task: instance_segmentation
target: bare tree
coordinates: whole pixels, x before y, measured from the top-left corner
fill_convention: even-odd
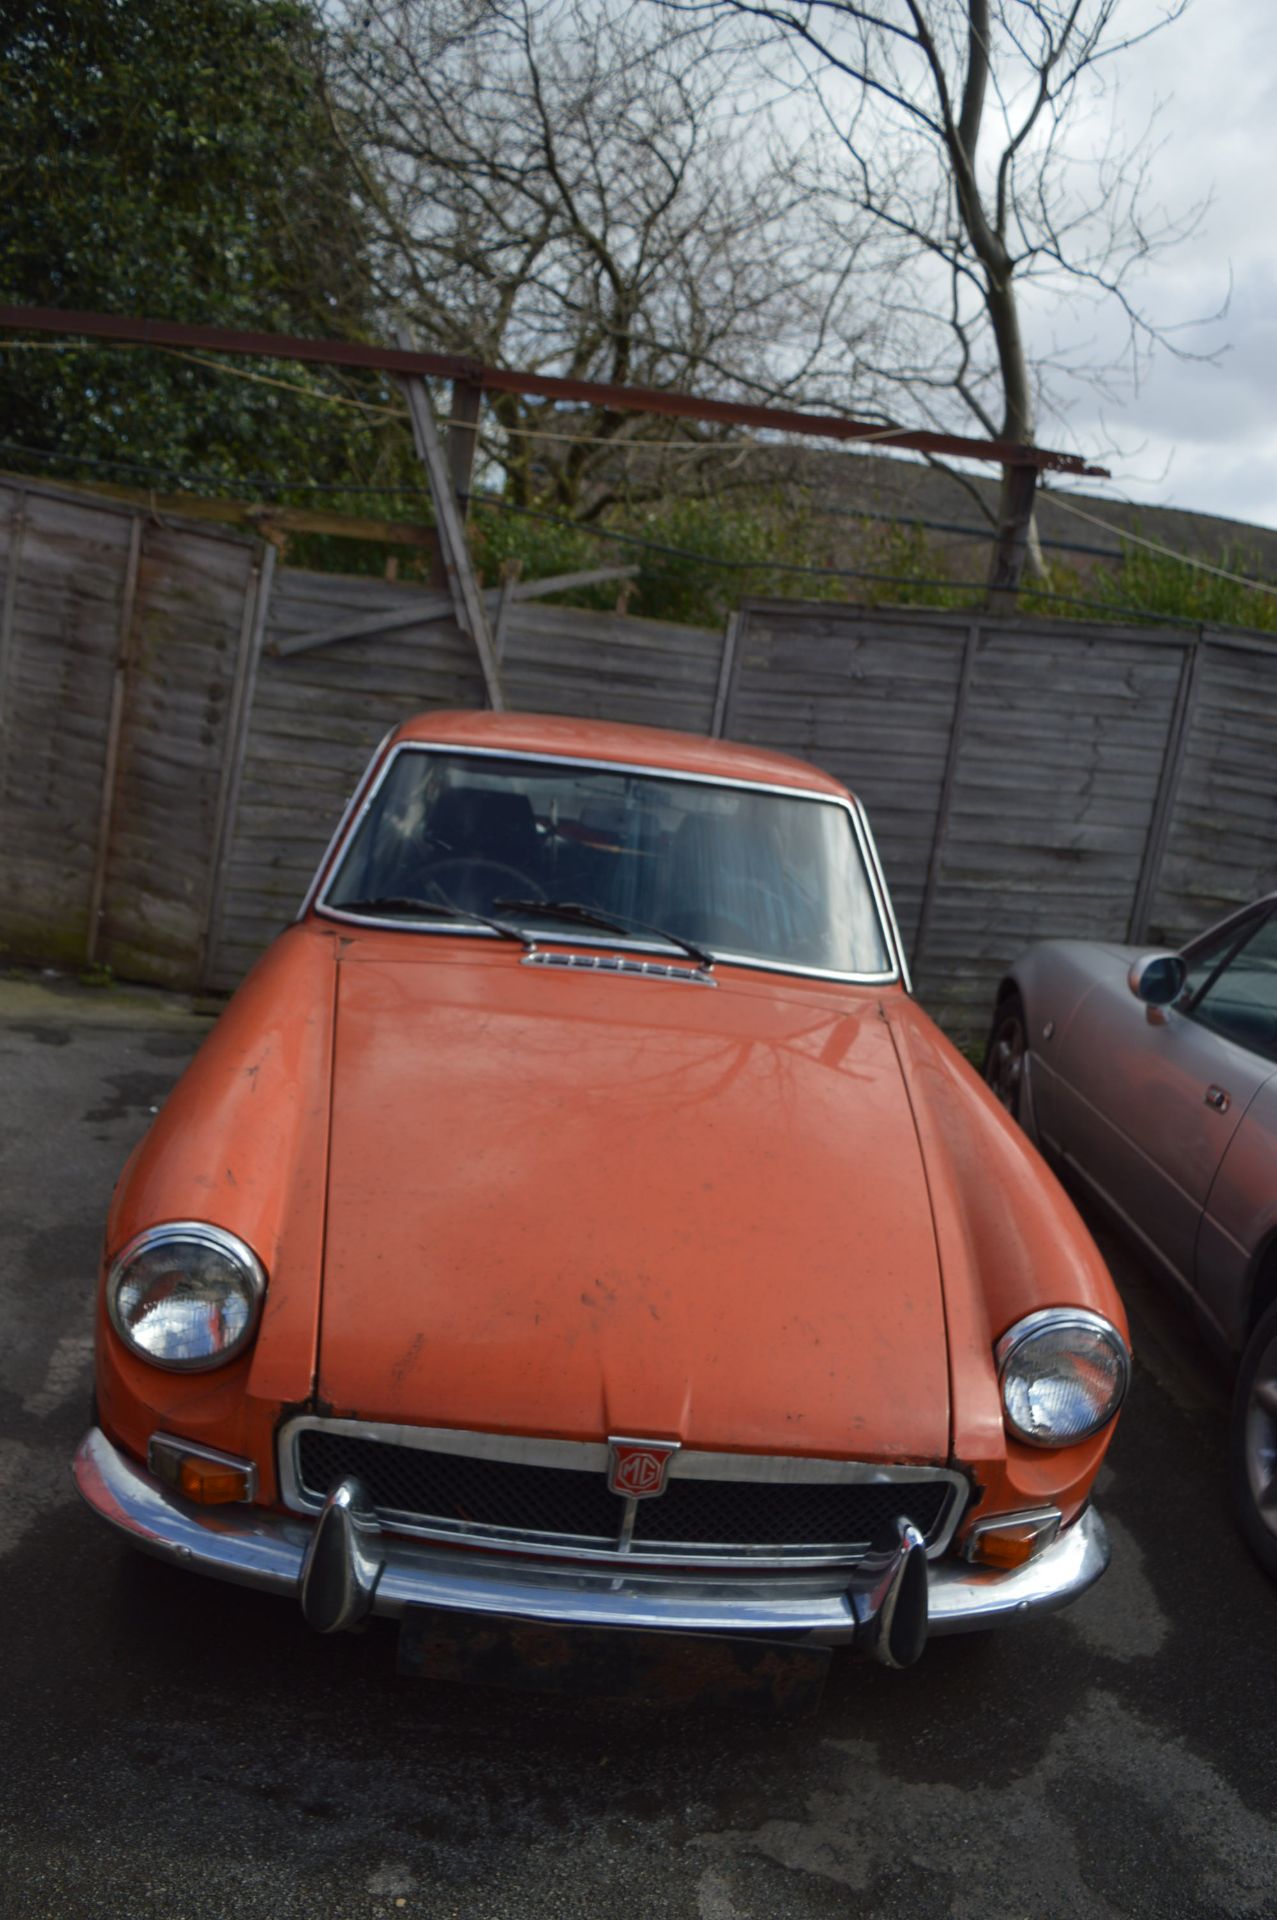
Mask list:
[[[1188,0],[818,0],[658,0],[663,12],[716,29],[733,19],[782,84],[808,103],[822,138],[806,155],[833,196],[826,204],[827,231],[845,227],[875,297],[881,355],[857,353],[861,403],[924,413],[937,427],[977,424],[988,435],[1023,444],[1033,441],[1041,402],[1078,375],[1104,387],[1122,373],[1137,380],[1147,353],[1158,340],[1183,351],[1138,305],[1137,272],[1160,248],[1188,236],[1202,208],[1172,218],[1150,204],[1151,130],[1119,124],[1111,82],[1116,62],[1182,14]],[[1032,476],[1028,469],[1007,467],[991,587],[1003,595],[1019,584],[1031,524]],[[1118,317],[1122,333],[1116,351],[1096,348],[1087,302]],[[1051,300],[1067,302],[1062,345],[1039,345]],[[1025,345],[1029,321],[1034,322],[1034,352]]]
[[[326,89],[333,125],[357,167],[372,228],[380,296],[427,345],[499,364],[605,382],[771,398],[803,393],[824,361],[840,357],[856,330],[846,315],[855,251],[839,233],[832,269],[810,218],[814,190],[800,185],[770,121],[726,92],[730,61],[713,33],[611,0],[349,0],[331,19]],[[493,397],[486,442],[516,500],[546,499],[587,517],[624,492],[657,493],[713,449],[705,429],[619,410],[567,409],[513,395]],[[622,456],[646,442],[641,462]]]

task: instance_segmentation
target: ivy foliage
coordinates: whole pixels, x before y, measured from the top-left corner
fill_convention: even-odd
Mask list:
[[[324,335],[361,333],[372,317],[364,247],[343,158],[332,140],[312,78],[319,28],[311,7],[288,0],[11,0],[0,12],[0,199],[0,299],[7,303],[117,312],[229,327]],[[335,481],[377,465],[385,432],[370,431],[363,415],[150,350],[107,351],[51,340],[0,349],[0,463],[14,465],[13,444],[44,450],[46,472],[137,484],[244,493],[272,473]],[[324,370],[258,365],[257,369],[303,390],[332,392],[334,378]]]

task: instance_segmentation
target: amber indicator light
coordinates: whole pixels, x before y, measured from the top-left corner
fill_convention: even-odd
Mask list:
[[[1054,1513],[1048,1517],[1009,1522],[1005,1526],[982,1528],[972,1542],[968,1555],[972,1562],[1004,1570],[1014,1569],[1025,1564],[1054,1539],[1059,1529],[1059,1515]]]
[[[256,1492],[255,1467],[251,1460],[244,1460],[206,1450],[171,1436],[153,1435],[148,1448],[148,1465],[157,1478],[195,1504],[210,1505],[252,1500]]]
[[[178,1483],[180,1490],[188,1499],[200,1504],[221,1504],[249,1499],[251,1478],[247,1470],[190,1455],[182,1459],[179,1470]]]
[[[991,1532],[983,1534],[975,1548],[973,1557],[980,1563],[1001,1568],[1013,1568],[1024,1564],[1033,1555],[1038,1543],[1037,1530],[1017,1529],[1001,1533]]]

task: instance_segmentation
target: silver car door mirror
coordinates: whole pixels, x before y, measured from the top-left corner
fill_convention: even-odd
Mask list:
[[[1128,984],[1132,993],[1147,1005],[1158,1007],[1167,1006],[1177,998],[1183,988],[1187,974],[1186,962],[1178,954],[1154,953],[1141,956],[1132,965],[1128,974]]]

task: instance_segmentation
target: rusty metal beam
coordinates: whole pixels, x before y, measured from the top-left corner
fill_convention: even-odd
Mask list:
[[[325,513],[321,511],[251,501],[213,500],[190,492],[160,493],[152,488],[133,487],[100,481],[87,483],[59,478],[52,482],[59,490],[100,502],[102,497],[143,506],[152,517],[174,516],[233,526],[242,526],[271,538],[275,533],[317,533],[327,536],[432,550],[437,546],[437,532],[431,524]],[[15,476],[0,468],[0,478],[17,479],[30,477]]]
[[[1085,463],[1081,456],[1003,441],[976,439],[753,404],[707,399],[671,391],[550,376],[488,366],[465,357],[336,340],[320,340],[83,311],[0,305],[0,327],[113,340],[136,344],[281,359],[379,371],[403,378],[426,377],[465,383],[488,392],[513,392],[552,400],[781,433],[801,434],[835,440],[1082,476],[1108,477],[1106,469]]]

